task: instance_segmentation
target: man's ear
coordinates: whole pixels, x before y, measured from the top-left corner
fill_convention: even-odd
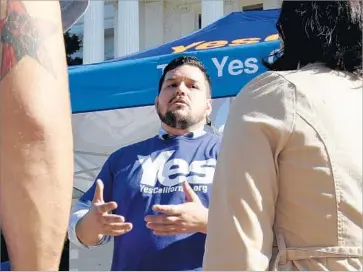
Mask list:
[[[209,116],[211,115],[212,109],[212,99],[207,99],[206,110],[206,115]]]
[[[155,108],[157,111],[159,101],[157,100],[159,100],[159,96],[156,96],[154,103]]]

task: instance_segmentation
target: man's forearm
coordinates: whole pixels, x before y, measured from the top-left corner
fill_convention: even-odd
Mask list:
[[[90,204],[78,200],[72,208],[72,215],[71,215],[68,229],[69,239],[72,243],[80,247],[86,248],[90,248],[96,246],[109,242],[110,237],[106,235],[101,235],[92,232],[92,225],[91,227],[84,221],[81,223],[84,218],[90,210]]]
[[[0,216],[13,270],[57,270],[62,252],[70,212],[73,180],[73,144],[71,128],[71,117],[64,43],[58,1],[33,1],[1,0],[0,19],[0,67],[0,123],[1,135],[0,142],[1,159],[0,200]]]
[[[87,217],[85,216],[80,219],[76,225],[75,230],[75,232],[78,238],[82,244],[88,247],[91,247],[96,246],[100,244],[104,237],[104,235],[92,232],[92,230],[87,223]]]

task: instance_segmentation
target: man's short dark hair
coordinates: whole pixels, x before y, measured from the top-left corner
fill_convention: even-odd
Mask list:
[[[200,69],[204,75],[207,82],[208,82],[209,94],[211,97],[211,82],[210,77],[207,72],[204,66],[200,60],[193,56],[181,56],[171,61],[165,68],[161,77],[159,81],[159,87],[158,92],[160,93],[163,84],[165,79],[165,75],[170,71],[180,66],[184,65],[188,65],[196,67]]]

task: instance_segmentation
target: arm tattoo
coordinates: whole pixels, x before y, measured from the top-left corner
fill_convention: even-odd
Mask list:
[[[23,3],[19,0],[1,0],[0,19],[0,81],[26,56],[31,57],[55,77],[55,74],[51,59],[47,53],[43,41],[56,31],[56,26],[46,21],[29,16]]]

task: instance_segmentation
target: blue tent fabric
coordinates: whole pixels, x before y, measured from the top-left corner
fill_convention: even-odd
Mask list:
[[[237,46],[235,45],[251,42],[262,42],[268,39],[277,39],[277,32],[275,26],[280,10],[278,9],[272,9],[274,10],[241,12],[233,12],[217,21],[209,25],[204,28],[178,40],[170,42],[156,48],[124,57],[114,59],[109,61],[110,62],[125,60],[137,59],[170,54],[177,53],[206,50],[213,48],[218,48],[226,46]],[[205,46],[207,42],[212,42],[209,46]],[[187,47],[193,44],[194,42],[197,46]],[[214,42],[219,40],[219,43]]]
[[[258,75],[266,71],[261,62],[262,57],[267,57],[279,48],[280,44],[277,38],[276,22],[280,10],[267,10],[265,11],[235,12],[230,14],[210,25],[183,38],[150,50],[129,56],[100,63],[71,67],[69,69],[69,73],[72,107],[73,113],[105,110],[152,105],[158,92],[158,81],[166,64],[179,55],[192,55],[197,57],[202,61],[211,77],[213,98],[227,97],[236,95],[245,84]]]

